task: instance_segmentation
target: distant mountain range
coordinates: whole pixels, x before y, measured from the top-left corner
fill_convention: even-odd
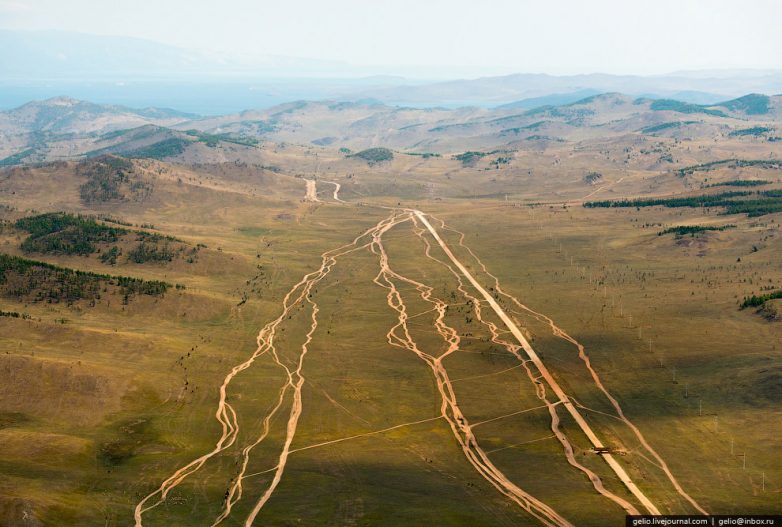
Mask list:
[[[671,99],[639,98],[617,93],[603,93],[560,104],[539,104],[530,108],[518,103],[492,108],[418,108],[387,105],[371,100],[357,102],[335,101],[297,101],[270,108],[204,117],[168,109],[153,108],[135,109],[118,105],[104,105],[63,97],[31,102],[9,111],[0,112],[0,166],[86,157],[106,153],[140,157],[199,159],[201,163],[222,155],[223,150],[251,149],[265,141],[357,150],[378,146],[416,153],[450,153],[470,148],[491,149],[545,148],[548,144],[577,143],[591,137],[670,137],[682,140],[733,137],[739,141],[782,141],[782,96],[751,94],[708,106]],[[567,100],[565,95],[537,98],[537,103]]]
[[[104,133],[110,131],[149,124],[172,125],[197,118],[197,115],[164,108],[151,108],[135,109],[118,105],[104,105],[78,100],[68,97],[56,97],[43,101],[34,101],[9,111],[0,112],[0,132],[8,134],[42,133],[57,134],[82,134],[96,132]]]
[[[0,108],[13,108],[33,98],[45,99],[65,93],[97,102],[120,102],[128,106],[165,106],[200,114],[224,114],[248,108],[265,108],[299,99],[313,100],[328,99],[345,101],[372,100],[388,104],[420,107],[499,106],[530,108],[544,104],[564,104],[597,93],[618,92],[637,97],[674,99],[696,104],[712,104],[748,93],[782,94],[782,71],[728,70],[680,72],[668,75],[648,76],[597,74],[562,76],[523,73],[503,76],[437,81],[376,74],[380,68],[357,67],[341,62],[263,55],[239,57],[180,48],[137,38],[89,35],[58,31],[0,31]]]
[[[618,92],[638,97],[655,98],[670,98],[698,104],[711,104],[748,93],[763,93],[769,95],[782,93],[782,72],[771,73],[761,72],[757,76],[697,77],[671,76],[637,76],[598,74],[563,76],[555,76],[544,74],[518,74],[469,80],[455,80],[422,85],[372,89],[362,92],[361,96],[392,104],[431,105],[455,106],[476,103],[483,106],[492,105],[532,107],[548,98],[551,103],[571,102],[588,94]]]

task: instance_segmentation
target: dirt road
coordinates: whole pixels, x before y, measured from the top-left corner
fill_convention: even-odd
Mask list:
[[[659,467],[667,477],[678,494],[693,506],[695,510],[705,515],[709,514],[701,505],[684,490],[660,454],[651,446],[637,426],[627,417],[618,401],[610,392],[603,382],[593,366],[584,346],[560,327],[549,317],[532,309],[518,300],[515,296],[509,294],[503,290],[496,276],[489,272],[481,260],[464,242],[465,234],[446,225],[443,221],[438,219],[442,228],[453,232],[459,235],[459,245],[469,253],[484,273],[492,279],[494,290],[517,307],[550,326],[553,335],[570,343],[576,347],[579,357],[592,378],[596,387],[601,391],[616,411],[615,417],[624,423],[636,437],[641,445],[654,459]]]
[[[315,180],[305,180],[306,187],[306,191],[304,201],[314,202],[318,202],[320,201],[317,195],[317,188]]]
[[[331,184],[335,186],[333,193],[333,199],[338,202],[343,203],[345,203],[345,201],[339,198],[339,192],[341,189],[341,184],[337,182],[325,180],[322,180],[325,182]]]
[[[382,241],[384,230],[374,233],[371,249],[379,257],[380,271],[373,282],[387,290],[387,304],[397,313],[398,321],[387,333],[387,339],[390,345],[410,351],[419,357],[431,370],[441,399],[440,412],[450,427],[467,460],[477,472],[499,491],[545,525],[555,527],[572,527],[572,524],[551,507],[517,486],[492,462],[480,445],[467,418],[460,409],[448,372],[442,360],[460,349],[460,338],[457,330],[445,323],[447,304],[433,295],[433,288],[425,284],[402,275],[392,269]],[[426,351],[421,350],[412,336],[407,324],[409,317],[405,303],[395,281],[399,281],[415,288],[422,300],[433,305],[433,309],[438,314],[433,325],[447,346],[447,350],[437,356],[432,350]],[[413,219],[412,212],[408,218]]]
[[[462,277],[451,265],[432,255],[431,250],[432,246],[424,235],[427,229],[421,228],[415,232],[425,244],[427,257],[447,268],[456,279],[458,283],[458,290],[468,300],[476,319],[491,332],[491,341],[504,348],[521,363],[514,367],[523,367],[531,383],[536,389],[536,394],[543,404],[540,408],[547,408],[551,418],[550,425],[553,435],[548,437],[556,438],[561,444],[568,463],[586,475],[597,492],[609,499],[624,509],[627,514],[639,514],[638,510],[630,503],[607,489],[598,475],[579,462],[576,458],[572,444],[560,427],[560,419],[556,409],[561,401],[554,402],[550,401],[545,388],[529,366],[529,360],[524,359],[518,351],[522,348],[513,342],[500,337],[500,333],[508,333],[500,330],[497,325],[485,318],[481,306],[482,301],[467,290]],[[474,427],[483,423],[476,423]]]
[[[219,398],[215,417],[221,425],[222,433],[212,450],[187,464],[162,482],[158,488],[140,501],[134,509],[135,527],[142,527],[142,515],[163,503],[170,492],[186,479],[202,469],[210,459],[233,446],[236,441],[240,428],[239,418],[233,407],[228,401],[228,390],[235,377],[252,366],[259,357],[268,353],[285,372],[285,381],[280,389],[278,403],[264,418],[262,430],[257,440],[241,450],[242,462],[239,476],[233,479],[227,495],[223,511],[212,525],[216,525],[229,516],[232,507],[242,496],[242,477],[248,465],[252,449],[267,437],[271,420],[281,407],[287,390],[292,389],[294,394],[286,430],[286,440],[275,470],[274,479],[258,501],[245,525],[250,525],[281,479],[302,409],[300,392],[305,381],[301,373],[304,358],[317,325],[317,305],[311,298],[312,289],[327,276],[340,257],[368,247],[369,243],[362,243],[362,239],[370,237],[378,230],[386,230],[399,221],[398,215],[393,214],[373,227],[358,235],[352,242],[322,254],[320,268],[304,276],[291,288],[282,301],[283,309],[279,316],[264,326],[257,335],[257,348],[248,358],[232,368],[223,380],[219,390]],[[309,305],[311,309],[312,325],[301,348],[294,368],[287,366],[278,354],[274,342],[275,336],[280,325],[294,309],[304,304]]]
[[[242,499],[247,478],[261,474],[271,474],[261,489],[255,488],[256,496],[247,516],[240,520],[245,527],[253,525],[283,478],[289,456],[297,452],[441,418],[448,425],[465,458],[480,475],[503,495],[546,526],[571,527],[571,523],[550,506],[518,486],[495,465],[481,445],[473,430],[476,426],[509,416],[496,416],[487,421],[471,423],[461,409],[444,361],[451,354],[461,352],[461,335],[445,321],[449,303],[434,294],[434,287],[395,271],[383,242],[384,235],[398,225],[407,224],[425,245],[425,256],[448,268],[458,282],[458,289],[472,307],[477,319],[491,333],[491,341],[501,346],[518,359],[543,405],[513,413],[549,410],[552,436],[561,443],[567,462],[586,475],[596,491],[631,514],[639,512],[634,505],[607,489],[598,475],[579,462],[570,441],[561,428],[558,407],[564,407],[596,450],[605,446],[580,412],[578,403],[566,394],[525,337],[517,324],[456,256],[423,212],[411,209],[390,209],[390,215],[361,233],[352,242],[322,253],[320,267],[302,277],[283,298],[281,313],[259,331],[256,351],[230,370],[220,386],[218,406],[214,415],[223,430],[213,448],[176,471],[140,502],[134,510],[135,527],[142,527],[142,516],[165,501],[171,490],[204,467],[210,459],[231,448],[236,449],[237,468],[230,480],[221,511],[212,524],[217,526],[230,517],[236,503]],[[293,446],[299,420],[303,410],[304,361],[318,326],[318,305],[314,296],[317,286],[344,255],[367,249],[377,257],[378,271],[373,282],[385,290],[387,304],[395,314],[396,322],[386,334],[388,344],[415,354],[432,374],[440,403],[438,416],[308,446]],[[252,431],[245,445],[238,445],[237,436],[247,416],[238,415],[229,401],[229,389],[233,379],[263,355],[269,357],[282,373],[275,405],[242,427]],[[681,488],[662,460],[628,419],[600,380],[582,346],[547,317],[531,310],[500,289],[498,281],[463,242],[463,234],[458,244],[473,257],[483,271],[494,280],[493,293],[507,297],[518,307],[549,323],[555,335],[575,344],[596,385],[614,405],[620,417],[634,432],[643,446],[655,458],[678,492],[698,509],[703,510]],[[433,313],[432,328],[442,340],[443,348],[421,349],[413,337],[407,320],[422,314],[409,315],[404,295],[414,294],[431,307],[425,313]],[[273,466],[261,472],[247,475],[254,449],[269,437],[272,420],[283,410],[288,413],[283,442]],[[274,336],[295,310],[310,314],[310,327],[296,350],[277,350]],[[612,454],[601,455],[613,472],[643,507],[653,515],[660,511],[639,488]],[[307,180],[307,201],[318,201],[315,180]],[[486,319],[481,310],[487,304],[503,324]],[[431,255],[432,247],[439,247],[448,259]],[[334,199],[338,201],[339,183],[335,184]],[[441,222],[441,229],[451,229]]]
[[[425,216],[421,211],[415,210],[415,215],[427,229],[454,265],[481,295],[514,336],[519,343],[529,359],[536,367],[542,378],[567,410],[596,449],[606,447],[567,396],[517,326],[496,301],[456,257]],[[625,470],[611,454],[603,454],[602,457],[617,476],[628,489],[651,514],[660,514],[658,509],[632,480]]]

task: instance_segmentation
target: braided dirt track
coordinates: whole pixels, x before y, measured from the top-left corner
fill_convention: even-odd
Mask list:
[[[426,245],[426,256],[448,269],[458,282],[458,290],[470,301],[477,320],[488,329],[491,334],[491,341],[503,347],[520,362],[520,366],[524,368],[531,383],[535,386],[537,395],[549,412],[551,419],[551,428],[553,435],[561,444],[566,457],[569,464],[584,473],[592,483],[595,490],[621,507],[629,514],[638,514],[638,510],[632,504],[606,489],[600,477],[577,461],[571,443],[559,427],[560,420],[556,408],[562,401],[553,403],[547,398],[545,386],[541,384],[529,366],[529,360],[525,360],[519,353],[521,346],[500,338],[500,332],[496,324],[486,320],[482,314],[481,301],[467,291],[461,275],[449,264],[431,255],[431,244],[423,235],[428,229],[418,229],[416,233]]]
[[[469,253],[484,273],[492,279],[495,291],[507,299],[520,309],[529,313],[539,320],[543,321],[549,325],[554,335],[573,344],[577,348],[579,357],[590,374],[596,387],[604,394],[616,411],[616,417],[620,420],[630,429],[647,452],[656,460],[659,467],[670,481],[676,492],[692,505],[700,513],[706,515],[707,511],[683,489],[660,454],[651,446],[636,425],[627,418],[621,406],[615,397],[606,388],[596,370],[592,367],[590,359],[583,345],[556,324],[551,318],[532,309],[522,303],[515,297],[505,292],[502,288],[497,277],[488,271],[485,265],[471,249],[464,244],[465,234],[448,226],[443,221],[438,219],[442,229],[451,231],[459,235],[459,245]]]
[[[360,245],[361,240],[389,223],[393,225],[397,220],[394,214],[354,239],[351,243],[334,250],[323,253],[321,266],[318,270],[304,276],[287,294],[283,300],[283,311],[278,317],[262,328],[257,337],[257,348],[249,358],[232,368],[220,386],[218,406],[215,416],[222,428],[222,433],[212,450],[194,460],[178,470],[168,478],[153,492],[140,501],[134,509],[135,527],[142,527],[142,515],[164,502],[170,491],[202,468],[209,459],[233,446],[240,429],[236,412],[228,400],[228,388],[234,378],[241,372],[251,367],[257,358],[267,353],[272,354],[275,362],[285,370],[287,380],[280,389],[278,403],[263,420],[263,429],[257,440],[242,450],[243,459],[242,468],[230,488],[223,513],[212,524],[218,524],[229,515],[232,507],[242,496],[242,477],[247,467],[251,450],[267,437],[270,421],[282,405],[283,399],[288,389],[294,389],[294,398],[289,417],[285,447],[281,453],[273,482],[260,499],[252,517],[247,520],[246,525],[251,525],[254,517],[266,501],[280,480],[301,411],[301,389],[304,382],[301,372],[304,356],[307,352],[307,347],[317,326],[317,305],[308,299],[313,287],[326,277],[340,256],[365,248],[367,244]],[[274,340],[278,327],[293,309],[304,302],[312,307],[312,326],[302,347],[295,370],[292,370],[281,361],[274,344]]]
[[[415,211],[416,216],[427,229],[463,276],[481,293],[485,300],[515,337],[530,360],[536,367],[542,377],[559,400],[559,401],[568,411],[595,448],[604,448],[604,445],[559,385],[517,326],[503,310],[495,300],[477,281],[456,257],[421,211]],[[617,476],[628,489],[651,514],[661,514],[657,508],[636,485],[624,469],[614,458],[611,454],[606,453],[602,457]]]
[[[467,462],[490,484],[507,499],[546,526],[566,527],[573,524],[552,507],[523,489],[498,468],[478,440],[473,430],[476,426],[508,416],[496,417],[472,424],[459,406],[453,382],[444,363],[447,357],[461,351],[461,338],[457,329],[445,322],[449,304],[435,295],[433,286],[395,271],[383,241],[384,234],[405,223],[424,245],[427,259],[448,270],[458,283],[458,291],[468,302],[476,318],[491,335],[491,341],[503,347],[524,368],[541,404],[509,415],[546,409],[549,414],[552,437],[558,440],[568,463],[585,476],[597,493],[630,514],[639,513],[637,506],[608,489],[598,475],[577,461],[570,441],[560,426],[559,408],[563,406],[596,450],[605,445],[526,339],[517,324],[455,255],[424,213],[411,209],[391,209],[390,215],[356,237],[352,242],[322,254],[320,267],[300,279],[283,298],[280,316],[263,326],[257,336],[257,348],[248,358],[232,368],[221,383],[215,417],[221,426],[221,434],[212,449],[177,470],[137,504],[134,511],[135,527],[142,527],[144,516],[165,501],[172,490],[203,469],[209,460],[232,449],[237,460],[235,475],[230,478],[220,515],[204,524],[217,526],[236,513],[234,506],[249,494],[254,495],[249,511],[240,521],[246,527],[260,523],[263,510],[284,477],[289,457],[298,452],[431,421],[444,420]],[[317,334],[319,307],[315,297],[316,286],[324,280],[341,258],[357,251],[368,251],[376,257],[379,270],[372,281],[385,292],[386,302],[397,321],[386,334],[387,344],[415,355],[431,373],[439,400],[439,415],[389,427],[309,445],[295,445],[298,421],[304,410],[302,391],[306,385],[304,361]],[[231,384],[235,377],[250,368],[260,356],[265,356],[280,370],[281,380],[274,403],[262,418],[245,422],[231,403]],[[495,292],[507,297],[518,307],[546,321],[556,335],[576,345],[582,360],[592,375],[595,384],[613,404],[620,418],[640,440],[645,449],[656,459],[679,493],[701,512],[702,508],[683,491],[660,456],[651,447],[638,429],[625,416],[618,403],[601,382],[582,346],[545,316],[533,311],[502,291],[497,280],[463,243],[464,234],[458,243],[473,256],[485,273],[495,281]],[[268,438],[274,418],[285,411],[287,415],[282,446],[268,470],[247,474],[255,449]],[[274,337],[295,309],[309,315],[309,328],[297,349],[279,349]],[[601,456],[639,505],[650,513],[659,514],[659,509],[638,487],[623,467],[609,452]],[[431,313],[433,330],[443,343],[437,350],[420,347],[407,323],[411,317]],[[429,307],[423,312],[411,316],[403,295],[411,295]],[[487,319],[482,309],[486,304],[505,328]],[[263,485],[250,487],[249,477],[268,474]],[[315,189],[315,181],[308,180],[307,197],[312,199]],[[448,259],[440,259],[431,253],[437,246]],[[238,440],[239,432],[245,433],[250,432],[250,439]],[[510,333],[515,340],[501,339],[502,333]],[[339,185],[335,184],[334,199],[338,200]],[[440,221],[440,229],[451,229]]]
[[[413,352],[427,364],[434,375],[441,400],[441,415],[446,420],[469,463],[488,481],[503,494],[546,525],[557,526],[567,526],[572,525],[549,506],[521,489],[506,477],[491,461],[483,449],[479,446],[468,421],[460,409],[447,371],[442,360],[459,349],[460,337],[455,329],[445,324],[444,320],[447,304],[432,295],[433,288],[394,272],[389,266],[387,254],[381,240],[383,231],[373,235],[372,251],[379,255],[380,270],[374,282],[388,290],[387,297],[388,305],[398,313],[398,323],[386,334],[389,344]],[[435,328],[447,345],[446,351],[436,356],[420,350],[412,336],[407,325],[408,316],[407,309],[400,293],[393,280],[398,280],[413,286],[419,293],[423,300],[433,305],[437,313]],[[412,213],[408,218],[413,219]]]

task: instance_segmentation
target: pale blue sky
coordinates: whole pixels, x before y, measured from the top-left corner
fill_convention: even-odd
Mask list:
[[[405,73],[420,67],[436,66],[440,72],[495,74],[518,72],[539,72],[562,74],[594,72],[652,74],[688,69],[739,68],[782,69],[782,2],[775,0],[536,1],[522,0],[208,0],[0,0],[0,27],[11,29],[57,29],[99,34],[137,36],[184,47],[235,53],[281,55],[345,61],[353,64],[385,66],[377,71]]]

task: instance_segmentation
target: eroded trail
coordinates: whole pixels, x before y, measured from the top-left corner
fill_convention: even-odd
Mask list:
[[[448,269],[458,282],[458,289],[463,296],[468,299],[477,320],[488,329],[491,335],[491,341],[503,347],[520,362],[531,382],[535,387],[537,397],[543,402],[551,417],[551,430],[562,446],[568,463],[585,474],[597,492],[609,499],[624,509],[627,514],[639,514],[638,510],[629,502],[606,489],[600,477],[595,473],[577,461],[572,444],[559,427],[560,419],[557,413],[557,407],[562,401],[552,402],[547,397],[545,387],[534,374],[529,366],[530,360],[523,358],[520,353],[521,346],[500,338],[499,328],[493,322],[485,320],[481,307],[481,301],[467,290],[460,274],[451,265],[431,255],[431,245],[424,235],[425,229],[417,229],[416,233],[426,246],[426,256]]]
[[[317,317],[318,309],[317,304],[308,298],[307,302],[312,306],[312,322],[310,330],[306,336],[306,341],[302,346],[296,370],[292,371],[280,361],[280,359],[274,351],[275,361],[285,369],[288,376],[288,384],[293,390],[293,401],[286,429],[286,437],[272,481],[254,507],[245,522],[245,526],[251,526],[260,511],[275,490],[280,481],[286,465],[290,449],[302,410],[302,400],[301,393],[304,382],[304,378],[301,371],[304,359],[313,335],[317,327]],[[236,480],[241,481],[243,473]]]
[[[598,388],[610,402],[616,412],[616,417],[622,421],[633,433],[643,447],[657,462],[659,467],[667,477],[678,494],[688,501],[694,508],[704,515],[708,514],[681,486],[662,457],[648,442],[636,425],[627,418],[620,404],[604,385],[595,369],[592,367],[590,359],[583,345],[555,324],[552,319],[527,307],[514,298],[495,287],[502,294],[509,298],[519,307],[549,324],[554,335],[567,341],[577,347],[579,357],[589,372],[595,384]]]
[[[416,216],[426,228],[458,270],[480,294],[517,340],[530,361],[534,364],[540,375],[552,391],[596,449],[606,448],[595,433],[536,353],[513,320],[506,313],[491,295],[472,275],[456,257],[422,212],[415,211]],[[606,453],[601,456],[626,487],[651,514],[660,514],[659,510],[640,489],[630,477],[624,469],[611,454]]]
[[[434,376],[441,399],[441,415],[449,425],[466,458],[475,469],[482,476],[503,494],[547,526],[572,526],[569,522],[552,508],[519,487],[506,477],[493,463],[478,443],[469,422],[460,409],[447,371],[442,360],[459,349],[460,339],[457,331],[444,322],[447,304],[433,295],[433,288],[393,271],[389,264],[388,255],[382,242],[382,235],[387,229],[374,233],[371,249],[379,256],[380,270],[374,281],[380,286],[387,290],[387,303],[398,314],[398,322],[386,333],[389,344],[412,352],[428,365]],[[411,335],[407,322],[409,318],[406,305],[394,280],[413,286],[418,292],[422,300],[432,305],[436,312],[435,328],[446,344],[446,349],[441,353],[435,354],[421,350]],[[409,219],[413,220],[414,216],[410,214]]]
[[[333,199],[338,202],[343,203],[345,203],[345,201],[339,198],[339,192],[341,189],[341,184],[337,182],[325,180],[322,180],[325,182],[331,184],[335,186],[333,193]]]
[[[369,247],[369,243],[361,243],[362,239],[369,237],[377,230],[387,228],[399,221],[397,214],[393,214],[358,236],[350,243],[322,254],[319,269],[306,275],[284,296],[282,313],[262,328],[256,338],[257,348],[247,359],[233,367],[224,379],[219,389],[219,398],[215,417],[221,425],[222,434],[211,451],[195,459],[164,480],[158,488],[140,501],[134,509],[135,527],[141,527],[143,514],[163,503],[170,492],[187,478],[200,470],[208,460],[234,445],[240,429],[236,412],[228,400],[228,388],[237,375],[251,366],[262,355],[270,352],[276,364],[285,371],[286,381],[280,389],[277,403],[264,418],[262,430],[257,439],[242,450],[242,462],[239,476],[233,479],[227,495],[224,510],[215,521],[214,526],[229,516],[232,506],[242,497],[242,478],[249,462],[251,450],[267,437],[271,420],[281,407],[287,391],[293,390],[293,400],[286,431],[286,440],[272,482],[256,504],[252,517],[244,525],[251,525],[253,519],[276,487],[282,475],[301,412],[301,391],[304,381],[301,371],[303,360],[317,325],[317,304],[310,300],[310,294],[314,286],[326,277],[340,256]],[[305,302],[311,307],[312,325],[293,368],[287,366],[275,348],[274,341],[278,328],[294,308]]]
[[[599,375],[592,365],[584,346],[560,327],[549,317],[530,308],[521,302],[515,297],[505,292],[502,288],[497,277],[488,271],[485,265],[478,257],[464,242],[465,235],[464,233],[446,225],[444,221],[437,219],[442,228],[453,232],[459,235],[459,245],[468,252],[481,269],[483,273],[490,277],[494,284],[495,291],[510,301],[517,307],[549,325],[554,335],[573,344],[577,348],[579,357],[589,372],[596,386],[604,395],[611,404],[616,412],[616,417],[622,421],[633,433],[643,447],[657,462],[659,466],[669,480],[676,491],[680,495],[698,511],[703,514],[709,513],[683,489],[660,454],[650,445],[640,430],[625,414],[621,406],[617,400],[604,385]]]
[[[304,201],[314,202],[318,202],[320,201],[317,195],[317,188],[316,181],[307,179],[305,181],[306,187],[306,191]]]
[[[606,488],[599,476],[578,461],[572,445],[560,426],[559,408],[565,408],[595,448],[602,448],[603,444],[579,412],[574,399],[566,394],[542,362],[517,325],[453,253],[424,214],[420,211],[391,209],[390,215],[357,236],[351,242],[322,254],[319,268],[303,276],[283,298],[281,314],[261,328],[256,339],[257,347],[251,355],[230,370],[221,384],[215,417],[220,425],[220,436],[211,450],[183,466],[162,482],[158,488],[139,502],[134,511],[135,527],[142,527],[142,516],[165,501],[172,489],[202,469],[209,460],[233,447],[236,460],[236,474],[229,480],[221,512],[212,522],[215,527],[235,513],[235,505],[249,493],[244,486],[252,475],[268,474],[262,488],[253,488],[253,504],[243,522],[244,527],[252,526],[284,477],[289,457],[296,452],[384,432],[373,431],[303,447],[292,448],[303,409],[302,390],[305,385],[304,364],[318,326],[319,305],[314,297],[315,287],[329,274],[340,258],[356,251],[369,250],[377,257],[379,268],[373,282],[386,291],[386,300],[397,321],[385,335],[389,344],[416,355],[432,373],[440,400],[440,415],[383,429],[388,430],[444,418],[469,464],[504,496],[547,526],[562,527],[573,525],[549,505],[519,487],[494,464],[477,440],[473,428],[491,420],[471,424],[460,408],[444,359],[460,350],[461,340],[459,332],[447,322],[449,304],[435,295],[432,286],[394,271],[382,237],[396,225],[407,224],[424,244],[427,258],[448,269],[458,282],[458,288],[479,321],[490,333],[492,342],[501,346],[516,358],[524,369],[542,405],[516,412],[548,410],[552,437],[558,439],[568,463],[587,477],[596,491],[631,514],[639,513],[634,505]],[[235,377],[248,368],[263,355],[280,370],[282,379],[271,407],[243,428],[241,416],[230,403],[230,386]],[[644,446],[660,464],[680,494],[688,499],[698,510],[703,511],[681,488],[662,460],[643,438],[642,434],[624,415],[618,403],[603,385],[583,347],[547,317],[528,308],[500,288],[499,282],[464,243],[464,235],[458,242],[475,260],[483,271],[494,280],[494,293],[506,297],[517,307],[548,323],[555,335],[574,344],[597,386],[613,404],[621,420],[631,428]],[[285,413],[287,417],[282,445],[271,468],[248,475],[254,450],[268,438],[274,419]],[[309,331],[301,331],[296,349],[279,349],[275,342],[281,324],[295,313],[309,315]],[[411,318],[426,314],[433,318],[432,326],[443,343],[435,349],[420,349],[407,323]],[[660,513],[610,453],[602,458],[644,508],[655,515]],[[422,314],[410,315],[400,288],[428,306]],[[315,180],[306,180],[308,201],[318,201]],[[487,306],[500,319],[500,326],[485,316],[483,310]],[[442,260],[432,255],[432,248],[439,246],[447,258]],[[339,183],[335,184],[334,199],[338,201]],[[442,221],[439,228],[452,230]]]

